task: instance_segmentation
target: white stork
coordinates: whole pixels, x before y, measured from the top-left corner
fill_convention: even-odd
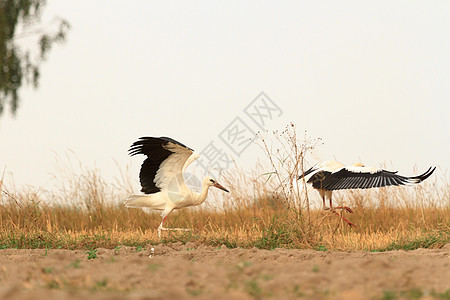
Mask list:
[[[132,145],[129,150],[130,157],[139,154],[143,154],[147,156],[141,167],[139,177],[142,188],[141,191],[147,195],[132,195],[126,199],[125,206],[132,208],[148,208],[162,211],[162,221],[158,229],[158,236],[161,237],[161,230],[189,230],[182,228],[167,228],[163,227],[164,222],[169,214],[175,209],[191,206],[196,206],[201,204],[205,201],[209,188],[213,186],[228,192],[230,192],[211,177],[204,178],[202,184],[202,193],[193,192],[187,187],[183,177],[184,170],[195,160],[199,157],[192,149],[168,137],[142,137]]]
[[[318,191],[323,201],[323,208],[328,209],[335,213],[335,209],[345,209],[352,214],[351,208],[345,206],[341,207],[333,207],[332,202],[332,191],[344,189],[360,189],[375,188],[387,186],[410,185],[419,183],[428,178],[433,173],[436,168],[430,167],[427,171],[420,175],[412,177],[407,177],[396,174],[397,172],[388,171],[380,168],[366,167],[361,163],[355,163],[351,166],[346,166],[340,162],[332,161],[327,161],[312,167],[297,178],[299,179],[309,175],[310,177],[306,183],[311,183],[313,187]],[[326,208],[325,203],[327,197],[330,202],[330,207]],[[355,226],[349,221],[342,217],[347,222],[349,226]]]

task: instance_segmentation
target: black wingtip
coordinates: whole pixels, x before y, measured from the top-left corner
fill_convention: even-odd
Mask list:
[[[154,140],[157,138],[149,137],[141,137],[131,145],[128,151],[128,153],[131,157],[132,156],[140,154],[145,154],[143,151],[144,147],[147,145],[151,144],[155,144],[156,141]]]
[[[436,168],[437,167],[429,167],[427,171],[420,175],[414,177],[412,178],[418,180],[418,182],[421,182],[428,178],[432,175]]]
[[[140,154],[148,155],[148,149],[158,149],[167,144],[168,143],[172,143],[178,145],[187,149],[191,151],[195,151],[194,150],[175,140],[169,137],[151,137],[145,136],[147,137],[141,137],[131,145],[128,151],[129,155],[132,156]]]
[[[314,171],[315,171],[315,166],[312,167],[306,171],[301,175],[297,178],[299,180],[308,175]]]
[[[140,137],[138,141],[134,142],[130,147],[128,151],[128,153],[131,157],[132,156],[139,154],[143,154],[142,151],[142,149],[145,143],[146,137]]]

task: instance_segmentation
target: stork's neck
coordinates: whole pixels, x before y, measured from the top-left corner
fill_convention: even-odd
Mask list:
[[[210,187],[211,186],[206,183],[203,183],[202,186],[202,192],[199,194],[198,195],[196,203],[196,205],[200,205],[201,204],[205,201],[207,197],[208,191]]]

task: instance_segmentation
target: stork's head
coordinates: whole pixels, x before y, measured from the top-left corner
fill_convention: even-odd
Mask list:
[[[230,192],[220,184],[214,179],[210,177],[206,177],[205,179],[204,177],[203,183],[204,185],[211,186],[218,188],[226,192]]]

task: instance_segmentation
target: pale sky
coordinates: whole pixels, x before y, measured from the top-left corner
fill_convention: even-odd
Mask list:
[[[282,115],[275,117],[264,129],[281,130],[290,122],[294,123],[301,136],[306,129],[310,137],[323,139],[324,144],[318,148],[316,159],[337,160],[347,164],[360,160],[370,167],[385,164],[405,175],[414,175],[414,165],[420,173],[433,165],[438,166],[437,177],[448,170],[450,147],[450,54],[450,1],[222,1],[80,1],[50,0],[45,10],[44,21],[57,15],[66,18],[72,26],[66,44],[53,48],[47,62],[42,65],[40,88],[22,90],[22,100],[15,119],[7,113],[0,118],[0,169],[19,187],[27,184],[51,190],[53,186],[52,174],[57,174],[56,157],[73,151],[80,163],[89,168],[98,168],[107,180],[119,176],[117,167],[130,165],[136,183],[142,158],[129,158],[126,153],[131,143],[141,136],[169,136],[200,152],[212,141],[219,141],[218,135],[238,116],[247,122],[243,109],[263,91],[282,111]],[[258,157],[264,157],[259,147],[252,145],[239,157],[235,157],[238,164],[251,171]]]

